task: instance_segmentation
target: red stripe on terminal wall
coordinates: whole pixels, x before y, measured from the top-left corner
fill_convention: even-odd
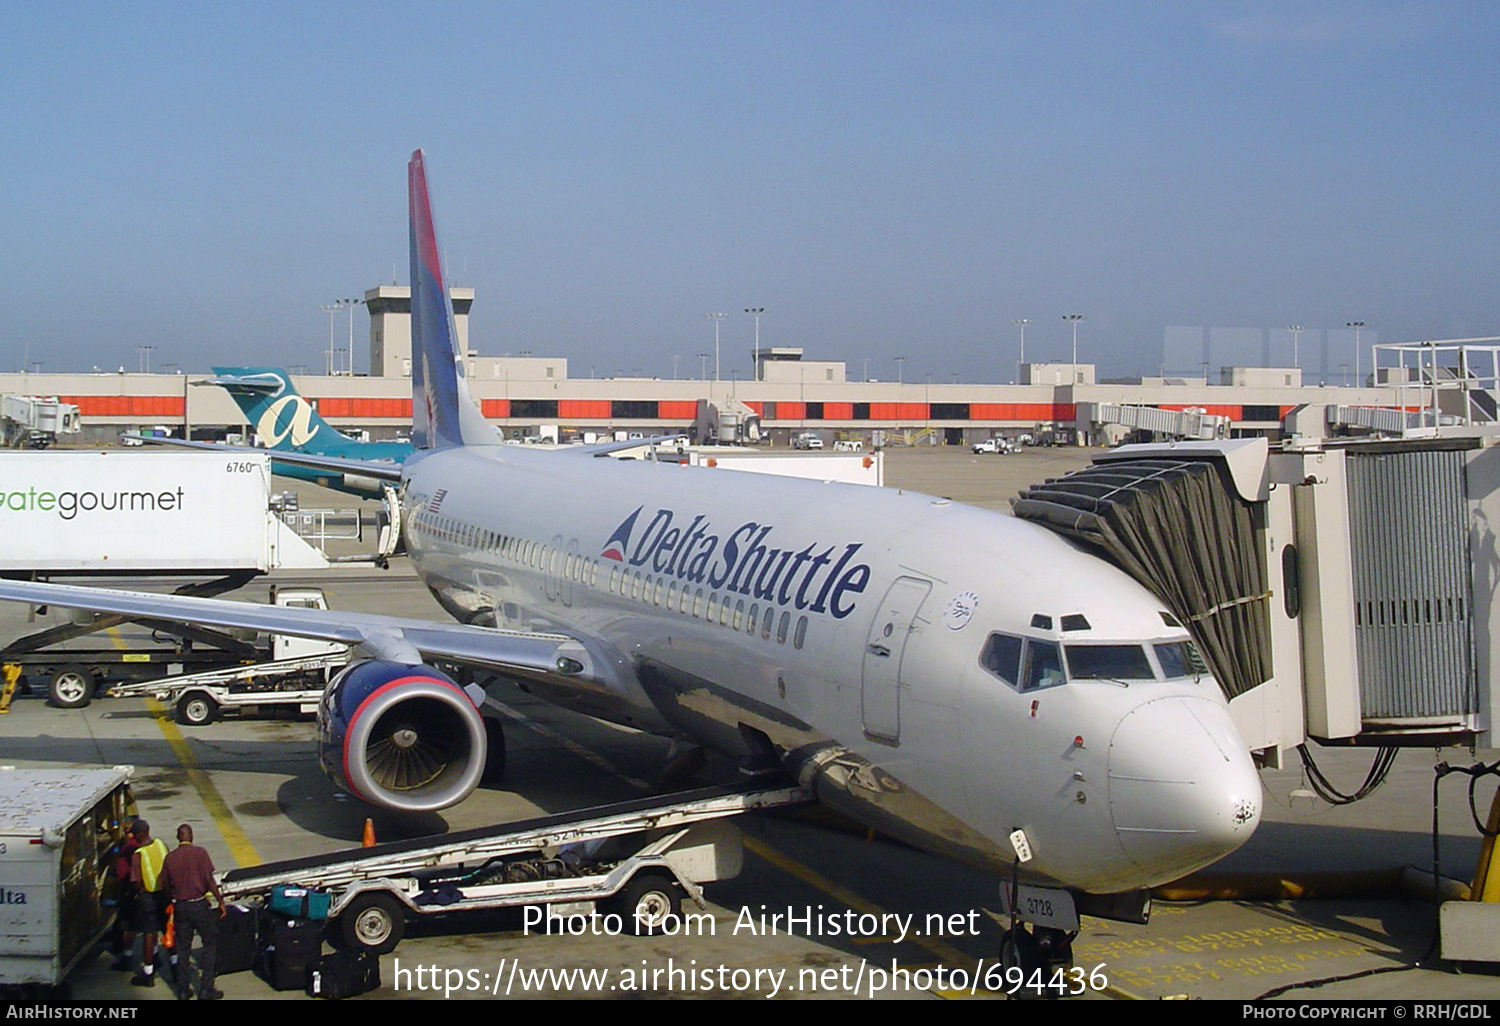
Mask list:
[[[340,418],[409,419],[411,415],[411,400],[407,398],[369,397],[321,397],[311,401],[319,413],[326,418]]]
[[[86,395],[82,396],[60,396],[58,400],[78,406],[81,416],[170,417],[183,417],[185,413],[185,399],[181,396],[108,396]]]
[[[606,420],[611,417],[612,407],[611,401],[606,399],[585,400],[580,398],[571,400],[558,400],[558,417],[564,419],[585,419]]]

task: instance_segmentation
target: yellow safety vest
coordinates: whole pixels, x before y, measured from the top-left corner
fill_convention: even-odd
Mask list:
[[[145,891],[154,892],[158,889],[160,875],[167,852],[166,845],[159,837],[137,851],[140,860],[142,887]]]

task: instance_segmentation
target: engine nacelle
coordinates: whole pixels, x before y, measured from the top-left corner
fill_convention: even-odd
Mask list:
[[[371,660],[350,665],[330,682],[318,706],[319,758],[324,772],[340,787],[366,803],[407,812],[435,811],[459,803],[477,787],[485,767],[486,735],[482,717],[466,693],[450,678],[430,666]]]

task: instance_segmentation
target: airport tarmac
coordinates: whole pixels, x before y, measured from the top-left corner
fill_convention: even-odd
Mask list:
[[[742,816],[747,862],[739,878],[706,886],[710,917],[696,920],[689,936],[528,935],[516,915],[450,915],[414,924],[396,951],[382,959],[383,987],[364,999],[541,997],[988,998],[1000,928],[984,910],[996,908],[998,880],[809,814]],[[1292,984],[1284,1000],[1383,999],[1466,1001],[1500,999],[1500,978],[1489,964],[1468,965],[1461,974],[1429,958],[1436,908],[1373,876],[1405,866],[1432,868],[1433,765],[1441,760],[1466,766],[1497,753],[1403,751],[1384,787],[1357,805],[1332,806],[1309,796],[1301,769],[1264,770],[1265,814],[1258,834],[1214,871],[1215,887],[1246,886],[1279,875],[1306,884],[1340,873],[1323,898],[1158,901],[1145,927],[1087,919],[1073,949],[1082,999],[1179,997],[1244,1001]],[[316,767],[311,719],[225,719],[204,728],[179,727],[159,704],[147,699],[99,699],[83,710],[54,709],[37,699],[20,699],[0,721],[0,763],[19,766],[133,764],[140,810],[165,837],[178,822],[191,822],[220,869],[357,846],[370,810],[335,793]],[[662,740],[580,717],[512,691],[506,777],[452,809],[413,821],[378,812],[372,818],[379,840],[438,833],[638,797],[654,788],[668,748]],[[958,449],[890,450],[886,483],[1002,509],[1023,485],[1059,475],[1087,461],[1088,451],[1044,448],[1007,456],[975,456]],[[444,619],[441,610],[399,560],[387,571],[355,566],[276,580],[321,585],[335,608]],[[1468,879],[1480,852],[1464,778],[1448,777],[1438,787],[1442,876]],[[102,953],[83,962],[69,981],[75,999],[170,999],[167,988],[134,989]],[[1342,749],[1314,751],[1319,767],[1344,791],[1360,785],[1374,752]],[[298,992],[276,993],[250,973],[219,981],[231,1000],[308,1000]],[[0,638],[31,630],[24,607],[0,604]],[[307,487],[301,505],[349,507],[349,498]],[[696,783],[734,779],[734,769],[711,760]],[[773,913],[802,920],[791,932],[761,929]],[[245,598],[265,600],[267,580],[243,588]],[[1477,793],[1482,817],[1495,786],[1485,781]],[[1375,973],[1314,988],[1313,981]]]

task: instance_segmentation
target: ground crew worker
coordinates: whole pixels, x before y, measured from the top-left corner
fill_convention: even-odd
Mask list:
[[[215,877],[213,864],[207,851],[193,843],[193,830],[187,823],[177,828],[178,847],[165,857],[161,874],[165,890],[174,906],[174,925],[178,957],[177,980],[179,997],[188,998],[195,989],[200,1000],[215,1000],[223,997],[222,992],[214,988],[217,950],[218,921],[225,913],[224,901]],[[200,979],[195,988],[191,954],[192,941],[196,933],[202,940],[199,961]],[[217,909],[211,907],[207,897],[211,894],[217,900]]]
[[[167,855],[167,847],[163,841],[151,837],[149,824],[143,819],[137,818],[129,829],[137,846],[132,858],[131,880],[135,888],[136,914],[135,924],[143,937],[142,962],[140,970],[130,981],[134,986],[153,987],[155,982],[155,960],[157,937],[165,925],[166,902],[160,879],[161,869]]]

